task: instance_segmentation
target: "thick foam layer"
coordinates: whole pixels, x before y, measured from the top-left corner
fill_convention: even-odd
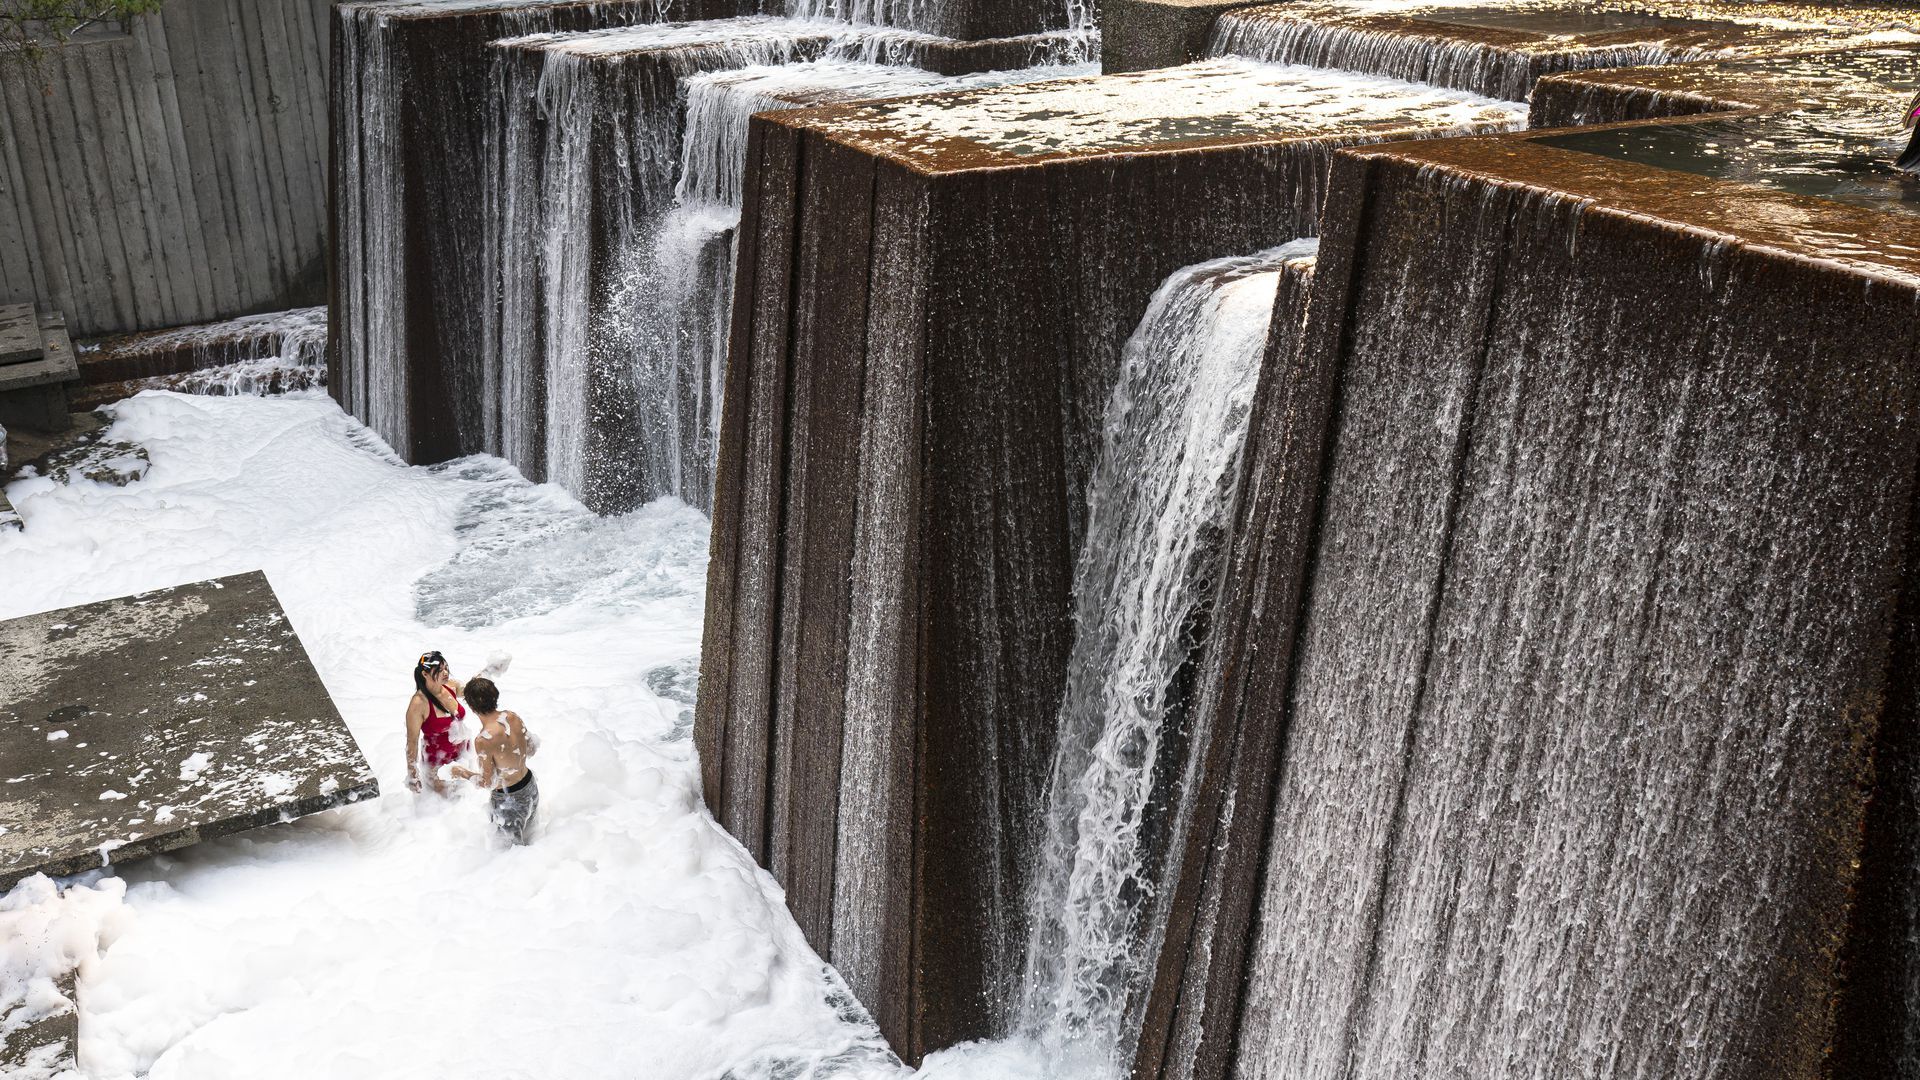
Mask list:
[[[701,810],[679,704],[652,691],[646,672],[686,662],[697,652],[707,528],[702,516],[669,499],[621,518],[592,520],[564,491],[526,484],[496,459],[473,458],[443,469],[406,468],[324,396],[209,399],[150,393],[115,406],[111,436],[147,446],[155,467],[130,487],[29,480],[8,486],[29,528],[0,535],[0,618],[195,579],[263,567],[387,794],[380,799],[72,883],[64,899],[27,887],[0,901],[0,1016],[12,1011],[12,989],[79,962],[83,1065],[89,1075],[167,1080],[320,1080],[345,1070],[379,1080],[466,1075],[648,1076],[664,1080],[899,1075],[862,1011],[799,936],[772,881]],[[496,651],[512,652],[501,695],[543,741],[533,761],[544,798],[532,846],[499,851],[478,792],[447,802],[405,791],[403,715],[413,660],[426,648],[442,649],[463,676]],[[51,926],[52,939],[10,931]]]

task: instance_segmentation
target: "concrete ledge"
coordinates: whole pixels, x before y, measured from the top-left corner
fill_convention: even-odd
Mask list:
[[[255,572],[0,622],[0,863],[0,892],[30,874],[66,875],[313,813],[377,795],[379,787],[262,574]]]
[[[30,304],[0,305],[0,426],[58,432],[69,426],[67,389],[79,379],[74,352],[64,321],[58,313],[38,312]]]
[[[1254,5],[1247,0],[1107,0],[1102,9],[1102,71],[1108,74],[1175,66],[1205,57],[1208,36],[1215,21],[1225,11]]]

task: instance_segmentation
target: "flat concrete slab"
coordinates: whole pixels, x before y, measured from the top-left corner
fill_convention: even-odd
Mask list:
[[[200,841],[306,815],[378,795],[377,783],[263,575],[255,572],[0,622],[0,892],[36,871],[58,876],[187,846]]]
[[[34,309],[30,304],[0,305],[0,365],[8,365],[38,359],[41,352],[41,341]]]
[[[63,318],[55,313],[35,313],[33,308],[17,306],[0,307],[0,392],[52,384],[78,382],[79,374],[74,352]]]

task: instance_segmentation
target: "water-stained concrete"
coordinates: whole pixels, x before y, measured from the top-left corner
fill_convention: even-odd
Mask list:
[[[262,573],[253,572],[0,622],[0,891],[31,873],[70,874],[317,812],[378,795],[378,784]]]

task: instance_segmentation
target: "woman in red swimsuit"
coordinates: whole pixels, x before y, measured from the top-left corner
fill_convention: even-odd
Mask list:
[[[413,673],[416,690],[407,709],[407,756],[409,789],[418,792],[422,785],[421,772],[424,763],[427,784],[438,794],[445,794],[447,789],[439,774],[441,768],[458,760],[468,749],[467,741],[456,738],[452,728],[465,717],[465,708],[460,702],[461,684],[451,677],[447,663],[438,651],[420,656]]]

